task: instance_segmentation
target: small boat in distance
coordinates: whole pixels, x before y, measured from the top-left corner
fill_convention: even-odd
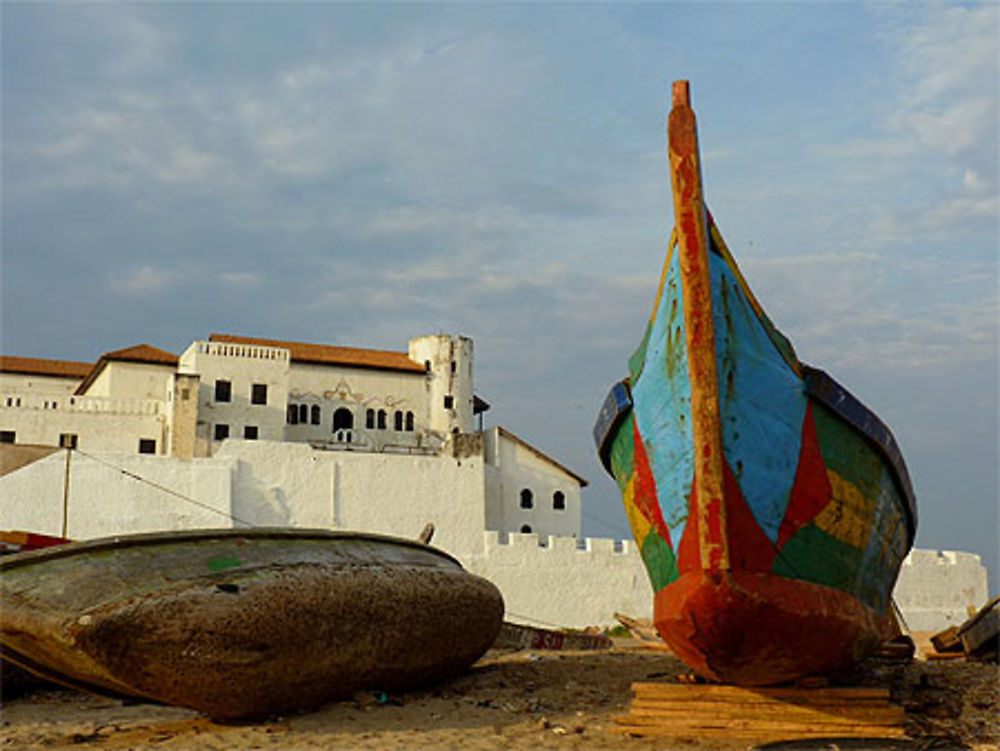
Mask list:
[[[4,659],[60,684],[106,695],[137,698],[188,707],[222,720],[308,709],[363,689],[404,690],[437,681],[465,670],[491,646],[500,630],[504,608],[501,593],[486,579],[467,573],[453,557],[419,542],[372,534],[284,528],[248,528],[136,534],[62,545],[0,557],[0,645]]]
[[[654,592],[654,622],[661,637],[692,669],[711,680],[748,685],[764,685],[841,670],[862,658],[887,635],[891,591],[916,531],[916,506],[908,473],[893,435],[878,417],[824,372],[801,364],[788,340],[774,327],[748,286],[704,202],[696,124],[686,80],[675,82],[668,132],[675,224],[652,315],[642,342],[629,361],[629,377],[614,385],[593,428],[602,464],[616,480]]]

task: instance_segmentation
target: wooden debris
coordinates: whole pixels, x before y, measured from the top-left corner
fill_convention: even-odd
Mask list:
[[[939,653],[947,653],[964,652],[959,633],[959,627],[952,626],[936,634],[931,637],[931,642],[935,650]]]
[[[998,643],[1000,643],[1000,596],[995,597],[959,628],[958,634],[966,655],[975,659],[993,662],[998,662]]]
[[[761,742],[805,738],[839,737],[866,738],[903,738],[904,708],[890,703],[888,690],[876,688],[746,688],[724,685],[680,685],[636,682],[632,687],[635,695],[627,717],[616,718],[618,732],[635,736],[669,736],[702,739],[735,738]]]
[[[494,648],[530,649],[543,650],[583,650],[610,649],[612,645],[611,639],[605,634],[600,632],[595,633],[560,631],[511,623],[504,620],[499,634],[493,645]]]
[[[614,615],[615,619],[627,629],[632,637],[642,646],[651,649],[670,651],[670,649],[662,640],[656,630],[651,621],[647,619],[637,619],[616,612]]]

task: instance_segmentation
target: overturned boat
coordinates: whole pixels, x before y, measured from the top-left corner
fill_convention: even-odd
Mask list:
[[[891,432],[870,410],[824,372],[801,364],[788,340],[774,327],[742,276],[704,202],[696,126],[686,81],[674,83],[674,105],[667,123],[675,225],[651,318],[642,342],[629,362],[629,377],[613,386],[593,430],[602,463],[616,480],[654,592],[654,622],[663,640],[694,670],[712,680],[751,685],[773,684],[806,675],[833,673],[864,657],[888,633],[891,590],[916,531],[916,505],[907,469]]]
[[[494,584],[464,571],[453,557],[419,542],[371,534],[280,528],[250,528],[137,534],[62,545],[0,558],[0,648],[5,659],[63,685],[107,695],[145,699],[195,709],[217,719],[233,719],[311,708],[362,689],[404,690],[442,679],[470,667],[494,642],[503,620],[503,599]]]

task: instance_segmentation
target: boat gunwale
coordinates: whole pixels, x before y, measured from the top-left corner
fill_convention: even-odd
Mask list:
[[[22,552],[0,557],[0,572],[44,561],[106,550],[194,542],[207,542],[217,538],[229,539],[247,537],[259,540],[345,541],[354,540],[409,548],[431,553],[451,562],[464,569],[458,559],[442,550],[415,540],[376,533],[312,528],[266,527],[199,529],[151,532],[117,535],[71,542],[40,549]]]

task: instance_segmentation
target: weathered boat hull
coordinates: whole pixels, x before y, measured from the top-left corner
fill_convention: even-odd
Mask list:
[[[670,115],[669,135],[676,225],[646,336],[629,362],[630,378],[612,389],[594,431],[603,463],[616,479],[655,594],[653,618],[663,639],[695,670],[714,680],[761,685],[837,670],[857,660],[878,643],[885,633],[891,588],[915,532],[916,514],[908,474],[892,435],[875,415],[826,374],[799,363],[790,343],[773,326],[747,285],[703,201],[695,125],[685,93]]]
[[[453,558],[426,545],[380,536],[310,530],[254,529],[167,533],[110,538],[6,557],[0,561],[0,644],[7,659],[63,684],[107,694],[136,697],[193,708],[219,720],[307,709],[364,688],[402,690],[438,680],[466,669],[491,646],[502,624],[503,600],[490,582],[465,572]]]

